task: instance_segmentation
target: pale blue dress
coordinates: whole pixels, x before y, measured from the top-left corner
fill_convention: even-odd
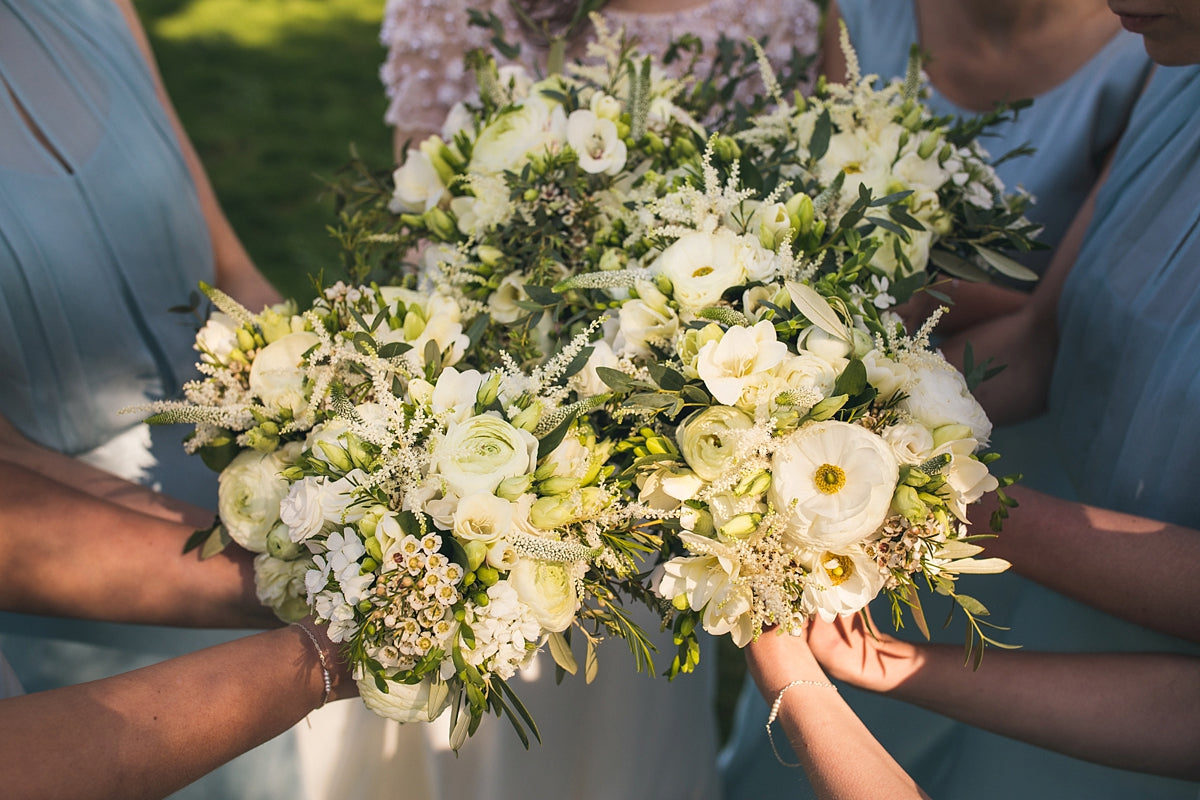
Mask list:
[[[1160,333],[1143,338],[1130,335],[1131,322],[1114,325],[1097,338],[1080,337],[1074,316],[1064,313],[1054,411],[1038,430],[1047,435],[1041,460],[1011,466],[1036,476],[1026,484],[1070,497],[1061,463],[1107,475],[1120,460],[1154,461],[1171,452],[1178,453],[1164,491],[1152,503],[1122,507],[1149,516],[1171,518],[1165,495],[1191,504],[1186,524],[1200,526],[1195,494],[1186,487],[1200,465],[1194,450],[1196,418],[1190,419],[1191,434],[1179,435],[1174,416],[1147,409],[1147,427],[1129,428],[1126,416],[1105,416],[1117,425],[1097,422],[1103,390],[1080,392],[1064,404],[1064,386],[1078,386],[1075,376],[1094,369],[1090,381],[1107,380],[1131,390],[1114,370],[1113,354],[1128,346],[1163,355],[1181,370],[1170,381],[1136,382],[1138,387],[1154,386],[1185,408],[1200,410],[1196,395],[1197,358],[1183,367],[1187,335],[1168,344]],[[927,711],[842,686],[844,694],[878,739],[934,798],[1172,798],[1197,796],[1196,785],[1093,765],[981,731]],[[998,622],[1013,627],[1006,639],[1036,650],[1196,650],[1178,641],[1109,617],[1011,574],[963,581],[963,590],[984,600]],[[809,797],[813,795],[801,771],[780,766],[771,751],[763,727],[768,709],[751,683],[743,691],[731,741],[720,761],[728,798]],[[1082,89],[1109,110],[1065,115],[1032,139],[1045,151],[1067,160],[1092,139],[1083,121],[1126,112],[1141,84],[1128,84],[1128,73],[1143,77],[1146,60],[1127,53],[1113,62],[1107,90]],[[909,3],[874,2],[868,28],[874,32],[873,44],[856,41],[865,71],[876,72],[885,45],[895,52],[894,69],[902,69],[908,46],[893,35],[912,14]],[[1153,198],[1140,206],[1150,216],[1166,214],[1165,226],[1178,226],[1187,213],[1194,238],[1197,206],[1195,135],[1191,153],[1145,178],[1148,185],[1190,163],[1192,195],[1171,212],[1165,194],[1128,195],[1127,202],[1136,208],[1142,196]],[[1064,310],[1090,290],[1108,247],[1107,227],[1118,215],[1099,210],[1085,250],[1064,293]],[[1192,256],[1189,274],[1166,286],[1159,302],[1191,296],[1190,337],[1195,347],[1200,254]],[[1083,499],[1104,506],[1114,488],[1090,475],[1070,475]],[[1168,137],[1163,127],[1139,132],[1139,143],[1124,142],[1114,178],[1127,170],[1143,136]],[[1040,189],[1042,208],[1053,203],[1078,205],[1083,194],[1054,192],[1048,187]],[[866,23],[859,2],[840,2],[852,35]],[[1181,124],[1184,111],[1194,114],[1200,103],[1194,91],[1176,105],[1171,121]],[[1077,438],[1054,459],[1054,430],[1073,431]],[[1004,452],[1017,437],[1011,429],[998,434],[998,448]],[[1128,431],[1133,440],[1117,457],[1111,444]],[[1142,245],[1151,264],[1159,236]],[[1142,122],[1130,124],[1133,132],[1156,115],[1140,110]],[[934,635],[944,641],[960,640],[961,622],[950,637]],[[1047,98],[1041,98],[1020,118],[1038,110]],[[1118,37],[1131,41],[1141,53],[1141,37]],[[1179,399],[1187,396],[1186,381],[1192,381],[1190,404]],[[1146,272],[1133,271],[1129,278],[1141,280]],[[1084,442],[1096,449],[1081,457]],[[1146,225],[1130,225],[1126,230],[1138,233]],[[1113,43],[1100,54],[1109,61]],[[1170,427],[1150,423],[1171,418]],[[1100,316],[1098,327],[1114,321]],[[1032,440],[1027,431],[1016,444]],[[1109,124],[1115,136],[1122,126]],[[1116,192],[1104,194],[1110,204]]]
[[[168,119],[155,94],[150,73],[118,8],[109,0],[0,0],[0,307],[0,412],[23,434],[38,443],[204,507],[215,508],[216,475],[181,450],[182,428],[150,429],[119,409],[174,394],[193,373],[195,318],[167,310],[186,302],[200,280],[214,281],[213,252],[196,191]],[[234,634],[90,623],[0,613],[0,643],[27,692],[104,677],[222,641]],[[292,796],[295,755],[285,735],[178,795],[193,798],[275,798]]]

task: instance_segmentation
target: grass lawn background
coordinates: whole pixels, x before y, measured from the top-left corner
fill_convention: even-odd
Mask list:
[[[377,39],[384,0],[135,0],[172,100],[204,164],[228,218],[259,268],[284,295],[306,300],[314,293],[310,276],[323,272],[326,284],[339,278],[339,248],[325,229],[335,221],[331,202],[319,200],[323,181],[348,161],[351,142],[369,165],[385,165],[391,162],[391,135],[381,119],[387,103],[377,73],[386,52]],[[740,654],[725,638],[720,647],[708,646],[703,657],[719,665],[718,719],[724,737],[745,667]],[[660,671],[669,664],[669,654],[659,654],[656,663]]]

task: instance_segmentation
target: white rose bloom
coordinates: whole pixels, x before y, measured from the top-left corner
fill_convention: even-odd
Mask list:
[[[202,329],[197,333],[195,349],[201,352],[203,361],[221,365],[227,364],[230,354],[238,347],[237,330],[241,327],[231,318],[222,312],[216,311],[211,315]]]
[[[887,577],[872,558],[860,547],[850,547],[841,552],[818,551],[811,554],[810,572],[804,586],[802,597],[806,607],[813,609],[825,622],[832,622],[837,616],[855,613],[866,607],[880,592]]]
[[[899,476],[898,463],[890,448],[880,437],[860,426],[838,421],[826,421],[806,425],[784,439],[776,449],[772,461],[772,483],[767,495],[775,509],[786,516],[789,534],[796,539],[820,548],[837,550],[859,542],[874,534],[886,518]]]
[[[627,154],[626,144],[619,136],[616,125],[611,119],[600,117],[591,110],[580,109],[571,113],[567,121],[567,141],[578,156],[581,169],[591,174],[599,174],[616,175],[625,165]]]
[[[518,301],[529,300],[524,288],[527,278],[522,272],[512,272],[502,278],[500,284],[488,299],[488,310],[492,318],[497,322],[503,324],[512,323],[529,312],[517,305]]]
[[[489,493],[478,493],[461,497],[454,512],[453,533],[460,541],[478,541],[488,544],[494,543],[506,536],[512,527],[513,508],[512,503]]]
[[[266,552],[266,536],[279,520],[280,503],[288,492],[288,483],[279,474],[283,466],[274,453],[264,454],[254,450],[244,450],[220,473],[218,491],[218,509],[221,520],[232,539],[247,550],[258,553]]]
[[[729,231],[723,230],[717,233],[696,232],[684,235],[666,249],[650,266],[653,273],[664,275],[672,281],[674,298],[685,308],[695,311],[718,303],[725,291],[746,281],[745,269],[735,250],[738,236]]]
[[[403,165],[397,168],[393,173],[394,193],[387,207],[394,214],[407,213],[422,213],[436,207],[446,192],[446,187],[428,155],[420,150],[409,149]]]
[[[625,302],[618,312],[619,327],[615,339],[615,349],[618,355],[629,357],[650,356],[650,344],[665,345],[671,341],[679,329],[679,320],[677,314],[667,303],[666,297],[659,292],[649,282],[639,281],[638,286],[639,298]]]
[[[449,694],[441,683],[434,687],[430,677],[414,685],[404,684],[391,681],[387,683],[388,689],[386,693],[379,690],[372,675],[357,680],[360,697],[367,708],[383,717],[403,723],[416,722],[429,722],[439,717],[449,706]]]
[[[508,582],[515,590],[522,603],[529,607],[542,628],[551,632],[561,632],[570,627],[580,604],[575,585],[575,580],[569,569],[563,564],[523,557],[509,572]]]
[[[599,340],[590,345],[593,349],[584,368],[569,378],[569,387],[581,397],[592,397],[609,392],[609,387],[600,378],[597,372],[597,367],[617,368],[619,361],[611,346],[605,340]]]
[[[316,334],[309,332],[298,332],[286,335],[261,349],[254,358],[249,374],[249,389],[267,407],[277,411],[289,409],[294,417],[301,415],[308,408],[308,393],[305,387],[306,373],[300,365],[305,352],[320,342]]]
[[[566,140],[566,115],[561,106],[536,95],[531,95],[518,106],[504,113],[481,131],[474,144],[469,170],[473,172],[492,174],[519,169],[527,160],[531,153],[558,149]]]
[[[310,614],[306,600],[305,575],[312,563],[307,559],[284,561],[265,554],[258,554],[254,559],[256,594],[260,603],[272,609],[277,616],[285,622],[296,622]]]
[[[682,454],[689,467],[703,480],[711,482],[722,477],[735,467],[737,445],[740,432],[754,427],[754,420],[750,415],[732,406],[711,406],[692,416],[677,430],[677,439]]]
[[[870,349],[861,359],[866,369],[868,382],[878,391],[881,400],[885,400],[891,397],[907,383],[911,376],[911,370],[905,365],[890,358],[878,350]]]
[[[448,493],[461,497],[480,492],[492,494],[503,479],[532,473],[536,467],[538,442],[528,431],[518,429],[496,415],[485,414],[471,417],[460,423],[451,423],[433,451],[431,470],[445,482]]]
[[[992,426],[984,410],[971,394],[961,373],[942,358],[932,354],[926,357],[910,360],[908,364],[912,371],[912,376],[902,389],[908,396],[899,403],[898,407],[929,428],[934,429],[951,424],[967,425],[971,430],[974,438],[984,445],[989,440]]]
[[[292,485],[280,504],[279,515],[283,523],[288,526],[290,537],[294,542],[302,542],[322,531],[325,521],[324,514],[320,503],[322,478],[306,477]]]
[[[881,435],[891,448],[899,463],[909,465],[918,465],[923,463],[933,456],[934,440],[931,432],[924,425],[903,423],[890,426],[884,430]]]
[[[696,366],[697,373],[715,399],[726,405],[736,405],[746,390],[768,381],[771,372],[788,354],[787,345],[777,340],[773,323],[764,320],[751,327],[733,327],[726,331],[719,342],[709,342],[702,347],[698,355]]]

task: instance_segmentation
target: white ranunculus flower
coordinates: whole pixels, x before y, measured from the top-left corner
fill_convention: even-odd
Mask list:
[[[518,106],[502,114],[481,131],[473,146],[469,171],[493,174],[520,168],[532,153],[556,149],[565,143],[567,123],[565,112],[561,106],[537,95],[531,95]]]
[[[674,298],[685,308],[695,311],[718,303],[726,290],[744,283],[747,277],[743,264],[735,251],[738,237],[730,231],[723,230],[717,233],[694,232],[684,235],[666,249],[650,266],[655,274],[665,275],[672,282]]]
[[[284,622],[296,622],[310,614],[306,600],[305,575],[312,565],[308,559],[284,560],[272,557],[264,553],[256,556],[254,560],[256,595],[259,602],[268,607]]]
[[[786,515],[789,535],[819,548],[838,550],[862,541],[875,533],[886,518],[899,476],[898,463],[889,446],[880,437],[860,426],[838,421],[828,421],[808,424],[786,437],[774,451],[771,470],[773,479],[767,496],[777,511]]]
[[[203,361],[221,365],[227,364],[230,354],[238,348],[237,331],[240,327],[232,318],[222,312],[216,311],[211,315],[202,329],[197,333],[195,349],[201,352]]]
[[[666,345],[673,339],[679,328],[678,314],[667,304],[667,298],[648,281],[639,281],[638,286],[639,298],[624,302],[618,313],[619,326],[615,341],[615,349],[618,355],[629,357],[650,356],[650,344]]]
[[[511,530],[513,513],[512,503],[489,493],[478,493],[461,497],[454,512],[453,534],[461,541],[479,541],[489,545],[498,541]]]
[[[989,440],[992,426],[983,408],[971,394],[961,373],[938,355],[931,354],[925,357],[909,360],[908,365],[912,371],[911,379],[905,383],[903,390],[908,396],[899,403],[898,407],[929,428],[935,429],[952,423],[969,426],[975,439],[984,444]]]
[[[231,538],[244,548],[256,553],[266,552],[266,536],[279,520],[280,503],[288,492],[288,483],[279,473],[284,466],[274,453],[264,454],[254,450],[244,450],[219,474],[218,507],[220,518]]]
[[[677,430],[677,438],[682,455],[690,468],[703,480],[711,482],[725,475],[734,467],[739,432],[746,431],[754,426],[754,420],[750,415],[732,406],[710,406],[691,417]]]
[[[526,275],[518,271],[514,271],[502,278],[499,286],[493,291],[488,300],[488,312],[496,322],[503,324],[512,323],[529,312],[517,305],[518,301],[524,301],[529,300],[524,288],[527,281]]]
[[[408,213],[422,213],[436,207],[446,192],[446,187],[428,155],[420,150],[409,149],[404,164],[393,172],[394,190],[388,208],[393,214]]]
[[[627,151],[624,141],[619,137],[616,125],[613,120],[599,116],[591,110],[579,109],[570,114],[567,121],[567,141],[578,156],[581,168],[586,172],[593,174],[601,173],[614,176],[625,166]]]
[[[805,607],[813,609],[825,622],[832,622],[837,616],[855,613],[866,607],[880,592],[887,578],[886,574],[861,547],[850,547],[841,552],[817,551],[811,554],[810,572],[805,582],[802,596]]]
[[[714,398],[726,405],[736,405],[746,390],[768,381],[771,372],[788,354],[787,345],[777,340],[773,323],[765,320],[749,328],[736,326],[726,331],[719,342],[708,342],[699,352],[696,365],[698,375]]]
[[[434,449],[431,468],[444,482],[448,493],[461,497],[476,493],[493,493],[503,479],[532,473],[536,467],[538,442],[528,431],[518,429],[494,414],[473,416],[459,423],[451,423],[443,436]]]
[[[439,717],[449,706],[449,694],[441,684],[434,686],[431,677],[413,685],[389,681],[387,693],[380,691],[373,677],[369,675],[357,680],[360,697],[367,708],[386,718],[403,723],[416,722],[429,722]]]
[[[508,581],[515,590],[522,603],[529,607],[540,625],[547,631],[564,632],[572,623],[580,605],[573,576],[567,566],[559,563],[542,561],[530,558],[524,558],[519,560],[509,573]]]
[[[288,409],[294,417],[301,414],[308,408],[308,392],[305,386],[306,373],[300,365],[305,352],[320,342],[316,334],[309,332],[298,332],[286,335],[261,349],[254,358],[249,374],[249,388],[268,408],[278,411]]]

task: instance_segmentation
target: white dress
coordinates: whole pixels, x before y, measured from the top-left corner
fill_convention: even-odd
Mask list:
[[[430,725],[401,725],[378,718],[356,703],[336,703],[310,716],[311,729],[300,728],[300,760],[334,746],[341,752],[332,771],[313,769],[304,777],[312,798],[335,795],[346,800],[369,800],[402,797],[406,800],[538,800],[713,799],[721,792],[715,768],[717,743],[713,698],[717,671],[715,641],[704,642],[705,661],[697,672],[671,681],[635,672],[625,642],[614,640],[600,646],[600,674],[591,686],[575,675],[556,686],[553,661],[546,653],[539,654],[534,666],[510,682],[539,724],[542,740],[526,752],[507,720],[488,716],[457,757],[448,750],[447,718]],[[381,72],[391,102],[386,119],[415,138],[439,130],[452,104],[468,96],[474,83],[461,64],[464,51],[486,44],[487,32],[466,26],[466,0],[393,0],[388,3],[381,35],[390,52]],[[668,14],[605,13],[611,26],[637,36],[646,52],[661,53],[670,37],[687,32],[697,35],[711,54],[720,32],[734,39],[771,37],[766,51],[781,63],[793,44],[804,53],[816,53],[818,9],[810,0],[712,0],[690,10]],[[521,41],[521,32],[506,0],[477,4],[504,20],[509,41]],[[666,668],[674,651],[669,634],[657,635],[656,671]],[[646,610],[638,621],[648,631],[657,631],[655,618]]]

